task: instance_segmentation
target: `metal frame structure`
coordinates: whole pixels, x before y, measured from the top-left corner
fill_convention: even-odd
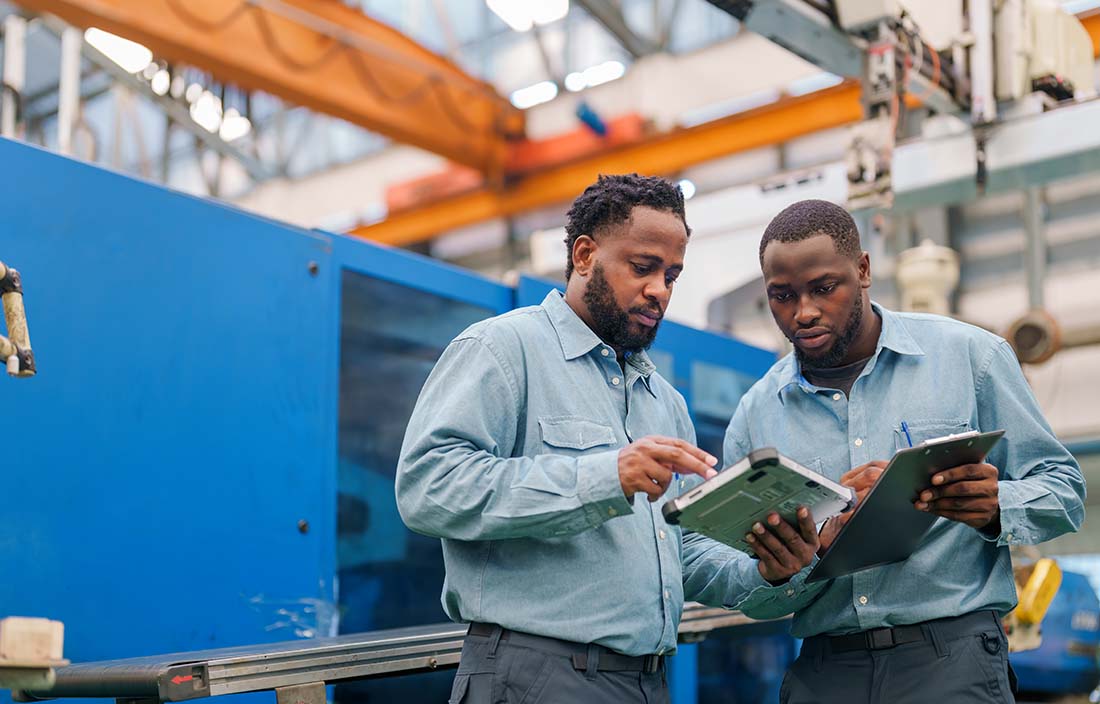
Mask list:
[[[865,117],[884,114],[887,125],[903,106],[890,107],[884,94],[864,95],[852,80],[836,86],[693,127],[655,135],[635,144],[611,148],[590,156],[518,176],[500,188],[488,185],[391,213],[385,220],[352,229],[350,235],[405,246],[466,226],[567,201],[595,179],[597,174],[625,171],[672,174],[704,162],[763,146],[776,145],[827,129],[853,125]],[[864,53],[874,43],[897,47],[894,29],[874,30],[867,39],[841,31],[820,4],[799,0],[707,0],[744,22],[745,27],[766,37],[825,70],[849,78],[865,77]],[[886,74],[891,96],[904,87],[904,107],[911,109],[925,106],[942,113],[965,111],[971,103],[971,82],[963,79],[949,58],[934,63],[929,48],[924,47],[918,71],[900,71],[905,64],[901,52],[890,52],[894,60],[880,63],[897,68],[901,75]],[[1100,57],[1100,11],[1079,17],[1094,40],[1094,56]],[[908,205],[913,199],[896,180],[892,169],[883,172],[899,201]],[[945,181],[926,168],[921,172],[902,175],[902,179]],[[945,193],[977,192],[977,182]],[[977,121],[988,121],[991,108],[987,101]],[[969,148],[976,171],[980,152],[973,146]],[[945,140],[937,140],[926,147],[943,151]],[[983,56],[989,47],[980,43],[972,52]],[[894,151],[892,136],[883,148]],[[921,204],[928,204],[928,193],[921,193]]]
[[[145,44],[158,56],[210,71],[221,79],[247,89],[261,90],[443,155],[490,174],[498,173],[505,155],[507,141],[523,134],[524,116],[488,84],[470,76],[453,63],[429,51],[398,32],[335,0],[242,0],[229,6],[219,1],[181,3],[175,0],[19,0],[19,4],[32,11],[52,14],[78,27],[95,26]]]
[[[297,701],[318,694],[324,702],[324,685],[348,681],[457,668],[467,625],[449,623],[325,638],[98,662],[80,663],[57,668],[53,685],[42,689],[16,692],[16,700],[27,701],[48,698],[112,698],[121,702],[155,703],[274,690],[282,703],[292,691]],[[680,642],[698,642],[715,629],[734,628],[761,623],[736,612],[693,604],[686,604],[679,630]]]

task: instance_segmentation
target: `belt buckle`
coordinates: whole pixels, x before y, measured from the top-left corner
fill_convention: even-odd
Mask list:
[[[870,649],[875,650],[890,648],[895,645],[894,636],[892,628],[886,627],[868,631],[868,639]]]
[[[643,673],[652,674],[658,672],[660,665],[661,655],[650,654],[643,657]]]

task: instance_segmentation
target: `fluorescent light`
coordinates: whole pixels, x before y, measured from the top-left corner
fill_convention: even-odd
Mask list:
[[[205,92],[201,85],[193,83],[187,86],[184,96],[187,102],[192,104],[199,100],[204,93]]]
[[[683,194],[685,200],[690,200],[696,193],[696,186],[690,179],[681,179],[678,184]]]
[[[221,101],[209,91],[203,91],[202,95],[190,106],[190,114],[193,120],[209,132],[217,132],[222,122],[222,110]]]
[[[231,142],[246,135],[251,131],[252,127],[250,120],[246,117],[240,115],[236,109],[232,108],[226,110],[219,130],[219,134],[224,141]]]
[[[166,69],[161,69],[154,74],[151,80],[151,88],[155,94],[162,96],[166,94],[169,90],[171,82],[171,78],[169,73]]]
[[[129,73],[138,73],[147,67],[152,60],[152,52],[145,46],[93,27],[86,30],[84,37],[89,44],[101,52]]]
[[[567,90],[574,92],[580,91],[587,87],[587,83],[582,72],[572,72],[567,74],[564,80],[564,84]]]
[[[600,85],[617,79],[625,75],[625,65],[618,61],[608,61],[590,67],[580,72],[572,72],[566,76],[564,81],[566,89],[572,92],[577,92],[589,87]]]
[[[625,67],[620,61],[608,61],[585,69],[583,73],[587,86],[591,87],[603,84],[622,77],[625,73]]]
[[[534,21],[529,3],[524,0],[486,0],[487,7],[516,32],[524,32],[531,29]]]
[[[543,81],[527,87],[516,90],[511,95],[510,101],[516,108],[525,109],[550,101],[557,96],[558,89],[555,83],[551,81]]]
[[[487,7],[493,12],[511,28],[518,32],[525,32],[531,29],[535,24],[544,25],[560,20],[568,14],[569,8],[569,0],[486,0]]]
[[[540,25],[546,25],[564,18],[568,14],[569,8],[569,0],[534,0],[536,1],[527,3],[531,8],[531,15],[534,23]]]

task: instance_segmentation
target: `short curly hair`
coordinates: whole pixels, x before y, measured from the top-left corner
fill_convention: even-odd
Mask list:
[[[633,208],[643,206],[674,214],[683,222],[687,235],[692,233],[686,222],[684,195],[678,185],[664,178],[633,174],[602,175],[575,200],[567,214],[566,237],[567,256],[565,272],[567,282],[573,272],[572,251],[578,236],[585,235],[595,238],[606,233],[608,229],[630,219]]]
[[[767,227],[760,242],[759,257],[762,266],[766,247],[772,242],[797,242],[822,234],[827,235],[833,239],[836,251],[840,254],[857,260],[862,252],[858,229],[853,219],[846,209],[829,201],[813,199],[797,201],[783,210],[773,219]]]

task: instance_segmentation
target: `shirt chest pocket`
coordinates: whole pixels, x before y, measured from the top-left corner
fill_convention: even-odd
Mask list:
[[[616,437],[612,428],[605,424],[574,416],[558,416],[556,417],[543,417],[538,420],[544,452],[555,454],[581,454],[595,448],[606,449],[616,443]]]
[[[970,431],[971,427],[970,421],[966,419],[919,419],[907,420],[904,426],[899,423],[894,429],[896,451],[912,446],[916,446],[927,440]]]

